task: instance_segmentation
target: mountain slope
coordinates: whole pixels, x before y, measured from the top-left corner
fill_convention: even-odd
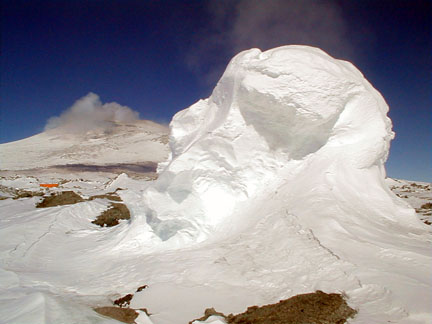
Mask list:
[[[112,122],[112,127],[105,129],[96,129],[82,133],[70,133],[61,128],[55,128],[25,139],[0,145],[0,170],[15,170],[30,169],[71,164],[81,164],[102,165],[145,162],[159,162],[165,160],[168,155],[168,128],[150,121],[142,120],[129,123]]]

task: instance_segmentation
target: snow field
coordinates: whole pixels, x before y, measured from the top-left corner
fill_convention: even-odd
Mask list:
[[[430,228],[418,220],[414,211],[392,193],[385,182],[384,164],[393,134],[385,100],[350,63],[333,59],[319,49],[302,46],[287,46],[263,52],[257,49],[242,52],[233,58],[211,96],[178,113],[170,124],[170,158],[159,166],[159,178],[152,183],[143,183],[122,175],[109,184],[93,184],[108,191],[123,187],[118,193],[131,212],[131,220],[111,228],[100,228],[89,222],[107,207],[107,201],[92,201],[35,211],[34,204],[38,198],[0,201],[1,224],[0,237],[2,297],[19,306],[20,311],[10,320],[11,302],[0,305],[0,319],[8,323],[19,323],[30,316],[42,323],[67,323],[71,308],[79,323],[104,321],[99,315],[80,311],[82,305],[101,305],[116,297],[135,291],[136,287],[146,284],[149,288],[137,293],[130,304],[135,308],[146,308],[153,314],[148,318],[140,314],[139,321],[157,324],[185,323],[201,316],[205,308],[212,307],[225,314],[243,312],[248,306],[273,303],[297,294],[319,290],[345,293],[350,306],[358,310],[358,315],[349,323],[426,323],[432,319],[430,308],[432,297],[431,269],[432,265]],[[207,321],[214,324],[222,320],[215,318]]]

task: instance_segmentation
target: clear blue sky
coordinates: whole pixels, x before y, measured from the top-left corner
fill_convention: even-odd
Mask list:
[[[431,1],[404,0],[372,1],[367,0],[321,1],[268,0],[214,1],[111,1],[81,0],[67,1],[12,1],[2,0],[1,5],[0,117],[0,143],[8,142],[24,138],[42,131],[48,118],[59,114],[90,91],[99,95],[104,103],[114,101],[140,112],[140,117],[168,123],[174,113],[209,95],[230,58],[240,50],[256,47],[264,49],[290,44],[304,44],[320,47],[333,56],[353,62],[388,101],[396,135],[387,166],[388,176],[416,180],[432,181],[431,160],[431,114],[432,64]]]

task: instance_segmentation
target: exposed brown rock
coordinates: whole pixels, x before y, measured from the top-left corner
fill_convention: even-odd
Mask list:
[[[204,316],[200,317],[202,318],[196,319],[194,320],[189,322],[189,324],[191,324],[195,321],[203,321],[207,320],[210,316],[217,315],[215,316],[220,316],[226,319],[226,316],[222,313],[218,312],[213,308],[207,308],[205,311]]]
[[[85,201],[81,196],[72,191],[64,191],[54,194],[54,193],[50,196],[44,197],[44,199],[35,206],[38,208],[44,208],[57,206],[64,205],[68,205],[77,203]]]
[[[135,319],[138,317],[138,313],[133,309],[127,308],[122,308],[110,306],[108,307],[98,307],[94,309],[97,313],[101,314],[101,315],[109,317],[125,323],[129,323],[131,324],[135,323]]]
[[[33,191],[21,190],[17,190],[16,193],[15,197],[12,199],[29,198],[36,196],[43,196],[44,194],[43,192],[39,191]]]
[[[107,199],[113,201],[122,201],[122,199],[114,193],[106,193],[108,194],[95,195],[90,197],[89,199],[90,201],[96,199]]]
[[[132,301],[133,295],[134,294],[128,294],[114,301],[114,305],[117,305],[122,308],[123,307],[128,307],[130,304],[131,299]]]
[[[303,294],[292,297],[275,304],[267,305],[261,307],[255,306],[249,307],[246,312],[236,315],[231,314],[227,316],[217,312],[213,309],[207,309],[205,316],[199,319],[202,321],[213,315],[223,316],[229,324],[341,324],[345,323],[347,319],[353,316],[358,312],[348,306],[342,295],[334,293],[328,294],[321,291],[316,291],[315,293]]]
[[[43,191],[32,191],[21,189],[17,189],[10,187],[0,185],[0,194],[4,194],[7,196],[0,196],[0,200],[11,198],[15,199],[26,198],[30,198],[36,196],[41,196],[45,195]]]
[[[426,203],[424,204],[419,208],[424,209],[432,209],[432,203]]]
[[[152,314],[145,308],[140,308],[139,310],[144,312],[147,316],[151,316]]]
[[[136,292],[140,292],[141,291],[144,289],[148,288],[148,286],[147,285],[143,285],[143,286],[138,287],[136,291]]]
[[[119,224],[119,220],[123,219],[126,220],[130,219],[130,213],[128,209],[125,204],[119,203],[111,203],[111,206],[94,220],[94,221],[91,222],[102,227],[107,226],[107,227],[111,227]]]

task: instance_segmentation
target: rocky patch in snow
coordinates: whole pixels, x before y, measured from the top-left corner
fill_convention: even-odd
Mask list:
[[[129,307],[130,305],[130,301],[132,300],[133,296],[133,294],[128,294],[114,301],[114,305],[116,305],[122,308],[123,307]]]
[[[10,198],[17,199],[26,198],[30,198],[36,196],[43,196],[45,192],[41,191],[34,191],[26,190],[18,188],[14,188],[1,185],[0,186],[0,200],[2,200]]]
[[[387,182],[390,188],[396,195],[415,209],[417,215],[424,224],[431,225],[432,223],[432,184],[425,182],[416,182],[404,180],[396,179],[386,179]]]
[[[110,306],[105,306],[107,307],[98,307],[94,309],[96,312],[104,316],[106,316],[117,320],[121,322],[126,323],[132,324],[135,323],[135,320],[138,316],[139,315],[137,311],[133,309],[127,308],[122,308]]]
[[[103,211],[92,223],[103,227],[111,227],[119,224],[119,220],[130,220],[130,212],[126,205],[118,202],[123,200],[114,192],[92,196],[88,199],[84,199],[79,195],[73,191],[60,191],[62,192],[53,193],[49,196],[44,197],[43,200],[36,204],[36,208],[44,208],[75,204],[86,201],[91,201],[95,199],[107,199],[111,201],[117,201],[117,203],[111,202],[107,210]]]
[[[417,213],[423,215],[423,221],[425,224],[430,225],[432,224],[430,220],[429,220],[432,215],[432,203],[426,203],[422,205],[418,208],[415,209]],[[425,218],[430,218],[428,219],[424,219]]]
[[[36,204],[36,208],[45,208],[59,206],[75,204],[81,202],[85,201],[84,200],[81,196],[72,191],[64,191],[57,193],[53,193],[49,196],[45,197],[42,201]]]
[[[226,323],[231,324],[333,324],[341,324],[345,323],[347,319],[354,317],[357,311],[349,307],[341,294],[332,293],[328,294],[321,291],[316,291],[315,293],[303,294],[297,295],[286,300],[282,300],[278,303],[259,307],[255,306],[250,307],[243,313],[235,315],[231,314],[227,316],[219,312],[217,312],[212,308],[206,310],[204,316],[196,320],[189,322],[189,324],[210,323],[214,322],[207,320],[213,316],[216,321],[218,317],[224,319]]]
[[[97,219],[91,222],[102,227],[107,226],[105,227],[110,227],[115,226],[119,224],[119,220],[130,220],[130,214],[129,210],[125,204],[119,203],[111,203],[109,208],[96,218]]]
[[[122,200],[115,192],[111,192],[109,193],[103,194],[91,196],[88,200],[101,199],[107,199],[113,201],[122,201]]]
[[[134,295],[132,294],[128,294],[124,296],[115,300],[113,303],[114,306],[109,306],[97,307],[93,309],[100,314],[117,320],[126,323],[136,323],[135,321],[138,316],[140,312],[144,312],[147,317],[151,315],[146,308],[136,309],[130,308],[130,303]],[[147,288],[147,285],[144,285],[137,288],[136,292],[139,292]]]

